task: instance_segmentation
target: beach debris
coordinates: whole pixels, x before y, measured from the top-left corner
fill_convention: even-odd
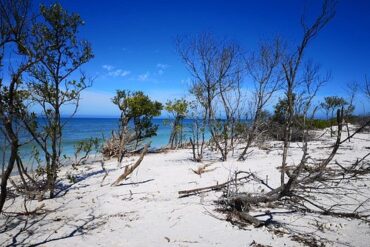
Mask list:
[[[116,186],[122,181],[126,179],[141,163],[144,157],[148,150],[149,144],[146,144],[141,154],[140,155],[139,159],[132,165],[128,166],[126,166],[123,174],[118,177],[116,181],[111,184],[111,186]]]
[[[214,171],[217,168],[208,169],[206,169],[212,165],[210,164],[207,164],[199,166],[197,169],[192,169],[193,172],[198,175],[201,176],[201,174],[208,172]]]
[[[235,182],[235,180],[230,180],[228,181],[223,183],[205,187],[198,188],[187,190],[178,191],[179,197],[180,198],[186,197],[199,194],[200,193],[206,192],[214,190],[219,190],[223,188],[229,184]],[[237,181],[248,179],[250,176],[249,174],[248,176],[244,176],[237,179]]]

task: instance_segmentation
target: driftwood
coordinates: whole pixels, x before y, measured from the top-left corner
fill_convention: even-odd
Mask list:
[[[359,159],[350,167],[345,167],[335,162],[340,169],[328,166],[334,158],[341,144],[345,142],[348,138],[342,140],[343,116],[343,109],[337,113],[337,136],[335,144],[331,146],[332,149],[326,158],[309,166],[308,163],[308,155],[307,142],[304,144],[302,157],[300,163],[291,171],[285,171],[289,178],[286,183],[276,188],[271,188],[262,180],[252,174],[254,180],[269,187],[270,191],[263,193],[240,193],[228,194],[219,200],[219,204],[224,208],[225,212],[230,212],[244,222],[252,224],[256,227],[269,224],[271,221],[264,222],[249,213],[249,209],[254,206],[258,208],[261,203],[274,203],[286,199],[283,204],[287,204],[296,209],[305,212],[317,213],[325,215],[330,215],[338,217],[345,217],[359,219],[369,223],[369,215],[365,212],[358,212],[359,208],[369,201],[368,198],[359,204],[353,212],[341,211],[336,210],[341,203],[330,205],[324,205],[314,199],[313,194],[318,194],[323,193],[320,189],[325,188],[325,194],[333,195],[340,190],[345,197],[351,190],[345,182],[360,178],[362,176],[370,173],[370,169],[365,161],[366,158],[370,156],[370,153]],[[365,127],[361,126],[353,133],[357,133]],[[340,187],[339,183],[345,183],[345,187]],[[319,209],[314,211],[312,207]],[[309,203],[310,207],[304,205]],[[370,124],[368,121],[365,125]]]
[[[110,185],[112,186],[116,186],[122,181],[126,179],[141,163],[144,157],[148,150],[149,144],[146,144],[144,147],[143,151],[141,153],[139,158],[134,164],[130,166],[126,166],[123,174],[119,176],[115,182]]]
[[[235,211],[234,214],[240,218],[242,220],[251,224],[252,224],[256,227],[260,227],[260,226],[264,225],[263,221],[258,220],[257,218],[253,216],[246,212],[241,212]]]
[[[235,180],[229,180],[229,181],[211,186],[204,187],[187,190],[178,191],[179,197],[180,198],[186,197],[198,194],[204,192],[215,190],[219,190],[223,188],[229,184],[233,182],[235,182]],[[244,177],[238,178],[238,180],[246,179],[251,176],[246,176]]]
[[[201,176],[201,174],[208,172],[214,171],[217,168],[208,169],[209,166],[211,166],[211,164],[206,164],[201,166],[200,166],[196,169],[192,169],[193,172],[198,175]]]

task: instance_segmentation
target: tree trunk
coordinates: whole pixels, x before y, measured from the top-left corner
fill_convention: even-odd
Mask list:
[[[9,121],[4,121],[4,126],[10,138],[11,142],[11,150],[7,168],[6,169],[2,175],[1,179],[1,183],[0,188],[1,186],[0,203],[0,211],[1,213],[6,200],[7,194],[7,183],[15,164],[18,153],[19,144],[18,143],[18,139],[13,130],[11,122],[8,120]]]
[[[2,173],[1,184],[0,204],[0,213],[1,213],[6,200],[7,194],[7,183],[12,171],[16,160],[18,145],[14,143],[11,146],[11,153],[9,159],[7,168],[3,174]]]

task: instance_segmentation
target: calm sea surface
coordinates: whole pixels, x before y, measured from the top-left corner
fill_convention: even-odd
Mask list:
[[[68,156],[74,155],[74,146],[77,142],[88,139],[91,137],[99,138],[101,142],[110,137],[112,132],[118,129],[118,119],[112,118],[73,118],[67,120],[63,131],[63,135],[62,139],[63,149],[62,153]],[[152,148],[156,149],[167,145],[171,129],[170,125],[164,123],[165,119],[154,119],[153,123],[159,126],[158,128],[157,135],[150,139]],[[21,147],[21,156],[26,159],[31,153],[33,145],[29,144]],[[190,135],[189,128],[192,120],[184,120],[186,141]],[[2,150],[4,150],[3,137],[0,137],[0,146]],[[3,151],[0,154],[0,164],[3,160]],[[27,139],[27,135],[22,136],[23,141]]]

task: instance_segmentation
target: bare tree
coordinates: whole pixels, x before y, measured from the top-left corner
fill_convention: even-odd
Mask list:
[[[320,75],[320,67],[310,62],[305,64],[302,73],[301,85],[300,86],[299,91],[297,90],[297,95],[295,100],[294,109],[295,114],[293,122],[298,131],[302,132],[302,141],[306,147],[307,146],[308,138],[308,131],[312,129],[312,124],[316,113],[320,106],[319,105],[315,105],[313,101],[321,87],[327,82],[329,81],[331,77],[330,73],[327,73],[323,76]],[[305,150],[302,151],[306,152]]]
[[[366,97],[370,99],[370,82],[365,74],[364,86],[363,91]]]
[[[346,87],[347,95],[347,101],[346,99],[347,105],[344,111],[344,118],[348,137],[350,137],[350,132],[349,128],[348,123],[350,119],[349,118],[353,115],[355,108],[355,98],[358,93],[360,86],[358,82],[354,81],[353,82],[347,83]],[[350,143],[350,138],[348,140]]]
[[[295,115],[293,101],[294,93],[299,84],[299,80],[298,77],[305,51],[309,44],[329,22],[333,19],[335,12],[336,1],[324,0],[321,8],[321,12],[312,24],[308,25],[302,16],[301,22],[303,29],[303,36],[301,41],[296,50],[289,54],[284,55],[282,64],[285,81],[284,92],[288,102],[287,116],[287,120],[285,124],[284,131],[283,153],[281,171],[281,185],[284,186],[285,182],[285,172],[286,168],[289,145],[291,137],[291,131],[294,115]]]
[[[202,161],[205,142],[205,137],[207,125],[207,119],[206,112],[201,110],[199,106],[199,102],[195,101],[189,103],[189,118],[192,120],[191,125],[191,132],[190,143],[192,148],[193,160],[197,162],[198,162]]]
[[[252,54],[250,58],[247,59],[246,64],[247,71],[254,84],[254,99],[252,107],[252,117],[251,115],[252,122],[250,128],[246,131],[247,133],[246,144],[242,152],[239,157],[239,160],[244,160],[246,154],[249,148],[256,137],[257,131],[262,125],[263,110],[268,103],[275,92],[280,88],[282,80],[282,75],[280,67],[279,67],[282,54],[282,45],[280,39],[276,38],[272,43],[261,43],[258,54]]]
[[[232,111],[229,104],[226,99],[226,94],[233,90],[237,90],[240,85],[240,47],[231,42],[220,42],[215,40],[211,34],[203,33],[193,38],[179,38],[177,41],[177,49],[186,67],[194,79],[190,91],[200,103],[204,109],[205,114],[210,132],[218,150],[221,152],[221,160],[226,160],[229,147],[228,142],[228,138],[224,138],[226,133],[229,138],[230,129],[228,125],[230,124]],[[226,116],[226,121],[217,121],[216,117],[216,113],[214,108],[216,104],[216,97],[219,97],[223,111]]]
[[[229,88],[225,88],[223,84],[219,83],[220,92],[217,99],[223,107],[221,107],[226,119],[224,121],[222,118],[219,120],[215,119],[211,127],[214,133],[213,140],[216,144],[221,146],[222,160],[226,160],[230,149],[234,154],[234,151],[238,137],[238,133],[237,129],[240,125],[243,113],[242,110],[242,103],[244,96],[242,92],[242,82],[243,76],[242,69],[240,69],[237,71],[232,79],[232,83],[229,84]],[[222,113],[219,114],[222,116]]]

